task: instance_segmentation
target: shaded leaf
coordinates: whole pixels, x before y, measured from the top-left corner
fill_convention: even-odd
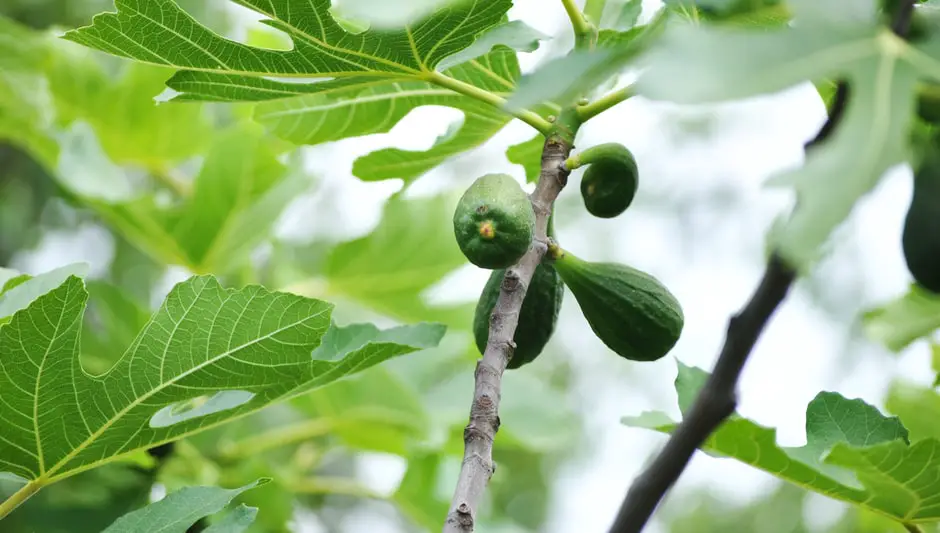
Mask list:
[[[597,49],[590,51],[573,51],[566,55],[547,62],[532,73],[526,75],[519,81],[517,89],[507,101],[506,108],[515,110],[529,108],[545,102],[554,102],[560,105],[570,104],[583,95],[588,94],[605,81],[621,72],[658,37],[664,27],[668,14],[663,11],[647,25],[635,27],[625,32],[603,30],[599,32]]]
[[[258,513],[258,509],[241,504],[225,513],[221,520],[214,523],[204,530],[203,533],[240,533],[245,531],[253,523]]]
[[[90,50],[58,39],[45,69],[56,108],[57,117],[64,125],[80,119],[90,125],[105,154],[116,164],[132,163],[154,171],[162,171],[169,162],[178,161],[200,154],[212,139],[212,129],[199,104],[177,105],[158,105],[154,98],[165,90],[164,82],[174,73],[172,69],[127,62],[117,75],[108,76],[100,57]]]
[[[538,49],[541,41],[550,39],[551,37],[536,30],[520,20],[513,20],[492,27],[478,37],[471,46],[443,59],[437,66],[438,70],[445,71],[452,67],[488,54],[496,47],[501,45],[523,52],[532,52]]]
[[[81,365],[91,375],[99,375],[105,373],[120,357],[123,352],[132,342],[150,318],[150,311],[119,287],[100,281],[88,281],[85,286],[89,293],[89,301],[81,335]]]
[[[903,382],[895,381],[890,386],[885,402],[885,406],[888,411],[900,417],[910,432],[912,442],[924,439],[940,439],[940,425],[936,424],[940,416],[940,394],[934,389]]]
[[[409,460],[407,469],[399,487],[392,498],[399,510],[414,523],[427,530],[435,530],[440,527],[442,517],[446,517],[449,507],[449,502],[439,497],[437,488],[442,455],[430,453],[414,454]]]
[[[40,70],[48,55],[48,49],[42,36],[0,15],[0,140],[7,140],[27,150],[39,160],[46,162],[55,160],[58,149],[49,129],[52,119],[50,112],[48,86]]]
[[[263,478],[255,482],[236,489],[224,489],[217,487],[190,487],[171,493],[163,499],[123,516],[101,533],[150,533],[156,531],[163,533],[185,533],[189,527],[202,517],[216,513],[224,508],[237,496],[241,493],[271,481]],[[239,522],[230,522],[229,529],[215,529],[218,533],[243,531],[235,527]]]
[[[456,199],[448,195],[408,200],[401,196],[394,197],[386,203],[381,220],[370,235],[337,245],[327,257],[323,271],[328,283],[327,292],[350,297],[374,310],[400,320],[411,321],[426,317],[465,329],[469,328],[472,304],[458,306],[436,306],[426,303],[423,293],[467,261],[454,241],[452,218]]]
[[[908,292],[900,298],[864,313],[863,318],[864,331],[871,340],[881,343],[894,352],[899,352],[915,341],[931,334],[940,327],[940,297],[912,283]]]
[[[527,182],[532,183],[537,182],[541,171],[541,159],[545,138],[540,133],[528,141],[510,146],[506,152],[507,159],[512,163],[522,165],[525,171],[526,178]]]
[[[391,3],[384,0],[346,0],[340,4],[338,12],[334,8],[334,16],[340,16],[345,20],[352,19],[362,25],[361,32],[371,26],[378,28],[399,28],[419,20],[439,9],[459,2],[462,0],[410,0],[406,2],[397,2]]]
[[[613,29],[619,31],[626,31],[632,29],[637,23],[642,11],[642,0],[611,0],[606,3],[600,22],[597,26],[601,29]]]
[[[779,91],[805,81],[837,77],[849,80],[849,102],[835,131],[826,142],[809,150],[803,166],[774,176],[769,183],[794,187],[799,202],[788,220],[772,234],[771,239],[789,261],[802,267],[816,259],[819,249],[834,228],[848,216],[858,199],[870,191],[887,169],[906,160],[908,137],[918,76],[933,72],[914,56],[915,50],[884,28],[862,18],[854,22],[817,15],[819,19],[804,18],[804,24],[761,31],[675,24],[666,31],[659,46],[648,54],[642,64],[649,66],[635,86],[639,95],[686,104],[701,104],[741,98]],[[677,84],[678,79],[691,81]]]

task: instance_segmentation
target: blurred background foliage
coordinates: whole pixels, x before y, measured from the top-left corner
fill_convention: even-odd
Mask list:
[[[124,351],[171,285],[193,273],[212,273],[231,286],[255,283],[337,302],[336,320],[389,322],[440,321],[451,328],[441,347],[395,360],[302,397],[176,443],[161,460],[143,454],[84,473],[44,489],[2,522],[2,532],[84,533],[98,531],[129,510],[188,484],[236,487],[267,475],[275,481],[239,496],[238,501],[261,508],[253,532],[437,531],[445,514],[457,475],[477,353],[469,332],[474,298],[487,276],[454,277],[465,263],[449,231],[453,204],[467,180],[453,178],[488,171],[489,160],[463,158],[444,165],[447,187],[371,200],[349,200],[321,171],[337,164],[329,150],[305,152],[271,136],[249,119],[249,105],[153,104],[171,71],[112,58],[53,37],[55,30],[87,24],[94,13],[113,8],[106,0],[3,0],[0,9],[0,265],[34,273],[77,259],[93,264],[87,283],[91,297],[83,331],[82,363],[91,374],[104,373]],[[497,466],[480,531],[594,531],[592,526],[564,521],[559,510],[596,499],[608,506],[620,499],[632,473],[602,464],[611,454],[591,416],[604,401],[622,414],[640,411],[639,405],[670,403],[670,376],[649,380],[669,363],[645,369],[598,363],[585,325],[563,310],[561,331],[538,362],[506,376],[496,456]],[[896,525],[790,486],[741,480],[736,499],[697,483],[668,500],[656,528],[671,532],[868,533],[897,530]],[[749,200],[732,184],[693,185],[681,190],[653,180],[638,202],[646,230],[667,227],[633,253],[655,258],[668,253],[676,272],[695,259],[705,231],[716,257],[725,257],[719,241],[728,224],[742,223],[727,215]],[[847,274],[839,265],[858,261],[851,248],[800,285],[814,311],[843,326],[872,295],[866,291],[866,269]],[[924,384],[896,380],[887,392],[887,409],[902,416],[913,437],[939,436],[940,397]],[[713,114],[662,109],[658,142],[689,148],[685,173],[701,161],[695,141],[721,125]],[[558,230],[582,247],[612,251],[622,243],[623,228],[603,231],[576,215],[576,197],[560,199]],[[271,42],[272,36],[238,22],[226,1],[178,0],[186,10],[218,32],[250,42]],[[857,329],[829,344],[837,375],[859,349]],[[661,438],[632,430],[628,436],[651,446],[613,451],[635,470]],[[602,488],[571,475],[594,457],[609,480]],[[685,350],[713,353],[720,329],[709,327],[710,343],[688,339]],[[633,394],[585,399],[584,389],[611,391],[611,383]],[[437,297],[446,285],[461,285],[469,297]],[[548,52],[565,48],[562,27]],[[388,197],[388,184],[372,184],[374,195]],[[12,492],[13,483],[0,477],[0,496]],[[726,316],[703,304],[696,312]],[[752,239],[742,245],[753,252],[762,244]],[[741,298],[724,294],[733,309]],[[722,269],[717,262],[702,277]],[[368,221],[375,205],[382,213]],[[841,283],[830,284],[833,269]]]
[[[96,533],[121,515],[164,493],[189,485],[239,486],[267,475],[276,481],[242,496],[239,501],[263,509],[252,531],[349,531],[356,519],[399,525],[400,531],[437,530],[446,511],[460,456],[476,354],[469,332],[473,303],[430,305],[421,293],[465,263],[448,228],[455,196],[449,192],[413,199],[396,194],[385,206],[374,230],[347,241],[315,239],[300,243],[280,241],[274,227],[291,200],[318,187],[320,178],[305,168],[300,154],[250,121],[247,108],[234,105],[153,105],[171,70],[114,59],[53,37],[56,29],[85,25],[94,13],[112,8],[110,1],[16,1],[0,5],[0,92],[0,263],[29,270],[29,252],[42,248],[57,252],[56,236],[110,257],[94,260],[88,284],[91,297],[83,331],[82,364],[92,374],[105,373],[128,346],[172,283],[189,273],[212,273],[230,285],[258,283],[342,302],[335,316],[343,321],[365,318],[387,322],[438,321],[452,326],[446,345],[375,369],[233,423],[176,443],[159,462],[147,455],[84,473],[47,488],[3,521],[3,532]],[[564,383],[522,375],[510,381],[504,419],[521,421],[503,429],[496,459],[507,474],[494,481],[489,521],[494,527],[535,529],[546,519],[552,469],[566,447],[582,437],[572,409],[566,409]],[[238,31],[225,2],[181,1],[192,14],[226,35]],[[309,223],[328,223],[329,217],[307,212]],[[556,403],[561,409],[539,415],[538,405]],[[0,493],[10,493],[14,482],[0,479]]]

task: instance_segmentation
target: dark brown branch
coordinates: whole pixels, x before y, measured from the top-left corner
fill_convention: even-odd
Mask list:
[[[501,291],[490,318],[490,327],[487,346],[475,372],[475,386],[469,422],[464,431],[465,453],[453,500],[443,529],[444,533],[466,533],[474,530],[474,524],[485,488],[495,469],[492,457],[492,447],[500,422],[498,413],[501,391],[501,379],[510,358],[520,310],[530,281],[547,249],[547,229],[553,203],[567,182],[568,172],[562,167],[572,148],[571,144],[551,135],[543,147],[541,174],[536,188],[530,197],[536,216],[535,243],[516,265],[507,270],[501,286]]]
[[[730,319],[724,344],[712,373],[699,393],[693,405],[657,457],[633,482],[610,529],[610,533],[639,533],[659,503],[687,466],[695,451],[723,421],[733,413],[737,404],[736,387],[744,366],[756,342],[770,318],[787,295],[796,277],[795,271],[775,252],[770,258],[761,282],[744,308]],[[844,112],[848,94],[848,85],[840,80],[827,121],[814,138],[806,144],[805,149],[810,149],[830,136]]]
[[[611,533],[639,533],[664,495],[686,467],[694,452],[707,438],[736,408],[736,385],[748,356],[771,315],[786,296],[795,277],[794,272],[775,254],[770,260],[759,286],[743,310],[730,320],[724,346],[714,369],[693,405],[658,456],[634,482],[629,490],[611,529]]]
[[[736,392],[738,380],[753,347],[773,313],[785,298],[797,275],[775,252],[770,259],[760,284],[742,311],[731,318],[724,345],[714,369],[688,412],[656,459],[643,471],[630,488],[609,533],[639,533],[663,497],[685,469],[694,452],[723,421],[735,411],[737,403]],[[840,80],[827,121],[814,138],[804,146],[807,151],[829,137],[843,115],[848,97],[848,84]],[[904,0],[894,15],[892,30],[903,38],[909,30],[914,7],[914,0]]]

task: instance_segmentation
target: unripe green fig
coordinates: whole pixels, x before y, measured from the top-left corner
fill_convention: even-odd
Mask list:
[[[680,304],[667,288],[651,275],[622,264],[584,261],[565,251],[555,250],[555,268],[576,299],[584,316],[597,337],[614,352],[627,359],[637,361],[655,361],[666,355],[678,341],[684,324],[684,316]]]
[[[918,116],[925,121],[932,124],[940,124],[940,84],[930,83],[920,86],[918,91],[917,108]]]
[[[561,278],[553,266],[547,263],[542,263],[536,269],[530,282],[520,311],[518,323],[513,339],[516,346],[506,368],[515,369],[531,362],[541,353],[554,332],[564,293],[564,286]],[[476,308],[473,323],[475,342],[481,354],[485,351],[489,333],[491,312],[497,303],[505,270],[493,270],[482,292]]]
[[[585,207],[589,213],[600,218],[613,218],[624,212],[632,202],[638,188],[638,169],[632,153],[623,145],[616,143],[606,143],[589,148],[571,159],[579,166],[589,165],[582,177],[580,189]]]
[[[458,202],[454,216],[454,232],[459,247],[470,262],[482,268],[493,269],[506,268],[516,263],[529,249],[534,235],[535,215],[528,196],[511,176],[504,174],[488,174],[477,179],[465,192]]]
[[[914,175],[913,193],[910,205],[905,219],[902,236],[902,248],[907,266],[915,281],[924,288],[935,293],[940,293],[940,146],[936,137],[925,148],[921,162]]]

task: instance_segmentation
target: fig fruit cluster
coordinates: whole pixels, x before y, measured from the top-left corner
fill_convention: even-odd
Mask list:
[[[621,357],[635,361],[654,361],[666,355],[678,341],[684,324],[682,308],[675,296],[653,276],[626,265],[584,261],[557,246],[551,219],[548,225],[549,251],[529,282],[513,338],[514,348],[507,368],[516,369],[535,360],[554,334],[566,286],[571,291],[593,332],[609,348]],[[458,202],[453,219],[455,236],[459,247],[470,262],[479,267],[493,270],[478,300],[473,321],[475,345],[483,354],[489,338],[491,316],[499,298],[506,271],[518,262],[532,246],[536,218],[529,197],[514,178],[505,174],[488,174],[477,179],[465,192]],[[607,143],[589,148],[568,159],[565,164],[570,169],[586,166],[581,182],[580,190],[585,209],[598,218],[612,218],[622,214],[631,205],[638,188],[638,167],[632,154],[624,145]]]

